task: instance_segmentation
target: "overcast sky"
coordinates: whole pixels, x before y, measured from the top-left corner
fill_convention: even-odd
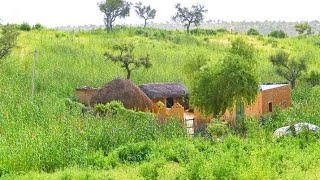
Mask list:
[[[205,5],[208,11],[205,16],[205,20],[209,20],[240,21],[260,21],[269,20],[300,21],[305,21],[320,20],[319,6],[320,2],[316,0],[241,0],[179,0],[129,0],[134,3],[140,1],[147,5],[151,5],[153,8],[157,9],[158,13],[154,22],[158,23],[167,21],[171,22],[171,17],[175,13],[174,5],[179,2],[185,6],[190,6],[199,3]],[[3,23],[18,23],[27,22],[31,24],[40,23],[48,27],[62,26],[67,25],[84,25],[88,24],[103,25],[103,15],[98,8],[97,3],[103,0],[0,0],[0,18]],[[131,16],[125,20],[115,21],[118,23],[137,24],[143,22],[136,16],[134,11],[131,11]]]

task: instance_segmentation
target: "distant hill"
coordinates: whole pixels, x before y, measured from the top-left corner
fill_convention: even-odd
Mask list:
[[[267,34],[275,30],[282,30],[286,32],[289,36],[293,36],[297,35],[294,25],[302,22],[296,22],[274,21],[267,21],[259,22],[261,21],[249,22],[243,21],[239,22],[214,21],[210,20],[203,23],[200,27],[205,28],[216,29],[223,28],[233,32],[245,32],[251,28],[257,29],[261,34]],[[58,27],[55,29],[64,30],[91,30],[100,28],[104,28],[104,26],[98,25],[87,25],[83,26],[66,26]],[[178,30],[184,29],[183,25],[166,22],[167,23],[152,23],[148,26],[162,29],[180,29]],[[317,34],[320,33],[320,21],[312,21],[308,23],[311,25],[313,33]],[[121,24],[128,26],[143,26],[136,24]]]

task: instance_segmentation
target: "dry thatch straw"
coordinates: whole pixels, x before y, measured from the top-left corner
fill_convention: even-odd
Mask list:
[[[182,84],[178,83],[151,83],[147,84],[143,84],[139,86],[142,91],[150,98],[152,99],[157,98],[179,97],[183,97],[187,96],[188,92],[187,88]]]
[[[91,106],[92,105],[99,104],[105,104],[114,100],[122,102],[126,108],[131,109],[133,109],[143,111],[151,110],[152,106],[152,102],[146,95],[139,87],[135,85],[129,80],[118,78],[117,78],[107,84],[106,85],[106,86],[97,91],[92,97],[90,101]]]

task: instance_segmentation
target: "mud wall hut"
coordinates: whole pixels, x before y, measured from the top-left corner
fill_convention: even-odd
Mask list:
[[[254,103],[250,105],[246,105],[241,103],[234,107],[232,111],[227,111],[222,115],[221,119],[232,123],[238,118],[244,116],[252,116],[259,117],[268,113],[273,112],[275,108],[287,108],[291,106],[291,88],[289,84],[267,84],[263,85],[260,85],[258,94]],[[201,124],[209,123],[213,116],[212,115],[206,116],[198,109],[194,110],[195,121],[195,125],[198,126]]]
[[[156,103],[160,101],[164,103],[167,109],[168,108],[172,108],[172,107],[175,103],[179,103],[181,105],[185,108],[188,108],[188,104],[185,100],[188,94],[188,90],[187,89],[183,84],[177,83],[149,83],[147,84],[143,84],[139,86],[142,91],[151,99],[153,103]]]
[[[77,100],[81,103],[86,105],[90,105],[90,101],[92,96],[99,90],[98,88],[86,87],[80,87],[82,88],[77,88],[75,94]]]
[[[152,106],[152,102],[149,98],[139,87],[134,84],[129,80],[126,79],[116,78],[97,91],[98,92],[94,93],[90,100],[90,104],[92,105],[99,104],[105,104],[114,100],[119,101],[123,103],[125,108],[137,110],[142,111],[147,111],[151,110]]]

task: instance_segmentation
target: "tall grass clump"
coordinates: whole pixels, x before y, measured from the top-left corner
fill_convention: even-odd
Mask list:
[[[44,99],[37,97],[31,101],[22,103],[22,108],[17,109],[16,113],[1,120],[2,125],[0,131],[0,165],[2,173],[18,172],[23,171],[39,171],[52,172],[59,169],[76,165],[81,166],[86,166],[87,162],[86,156],[92,152],[102,150],[105,155],[120,146],[129,143],[135,143],[150,140],[159,141],[162,139],[170,139],[180,137],[185,137],[186,132],[182,126],[176,121],[172,121],[160,124],[152,114],[136,112],[124,109],[120,109],[112,116],[96,117],[90,114],[81,116],[81,109],[77,108],[71,109],[65,106],[62,100],[56,99]],[[49,105],[48,100],[55,103]]]

